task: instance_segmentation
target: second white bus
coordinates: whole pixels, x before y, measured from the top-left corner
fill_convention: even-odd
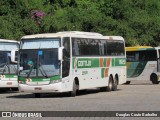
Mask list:
[[[10,89],[14,90],[18,90],[17,72],[17,64],[16,64],[12,62],[11,61],[11,52],[12,50],[17,51],[19,47],[19,43],[17,41],[13,40],[0,39],[0,89],[1,93],[3,90],[3,92]]]

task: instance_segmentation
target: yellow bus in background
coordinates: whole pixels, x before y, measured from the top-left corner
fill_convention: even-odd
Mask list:
[[[158,84],[160,80],[159,79],[159,73],[160,69],[159,68],[160,62],[159,58],[160,51],[160,47],[142,46],[137,46],[133,47],[126,47],[126,52],[127,64],[126,62],[127,68],[127,80],[126,84],[131,84],[129,83],[133,80],[149,80],[154,84]]]

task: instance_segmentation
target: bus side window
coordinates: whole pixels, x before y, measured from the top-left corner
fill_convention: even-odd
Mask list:
[[[67,37],[63,39],[63,44],[64,48],[63,52],[63,56],[62,69],[62,76],[63,78],[69,76],[70,66],[70,41],[69,37]]]

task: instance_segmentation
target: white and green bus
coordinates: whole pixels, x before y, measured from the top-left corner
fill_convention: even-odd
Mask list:
[[[125,46],[125,42],[123,38],[119,36],[104,36],[98,33],[87,32],[73,31],[67,31],[69,32],[64,32],[41,34],[31,35],[22,37],[20,44],[19,57],[19,71],[18,76],[19,88],[20,92],[28,92],[35,93],[35,97],[40,97],[40,93],[59,92],[70,92],[72,96],[76,96],[77,91],[96,87],[107,91],[116,90],[118,84],[122,84],[126,82],[126,63]]]
[[[126,47],[127,65],[127,80],[126,84],[130,84],[131,81],[136,80],[146,80],[150,81],[154,84],[158,84],[160,80],[160,47],[142,46],[135,46],[133,47]]]
[[[14,90],[18,90],[17,72],[17,64],[11,62],[11,52],[12,50],[17,51],[19,47],[19,43],[16,41],[12,40],[0,39],[0,92],[5,91],[10,89]]]

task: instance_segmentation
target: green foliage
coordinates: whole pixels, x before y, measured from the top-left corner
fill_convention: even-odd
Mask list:
[[[79,31],[98,32],[104,35],[115,35],[122,36],[125,38],[127,46],[142,45],[149,45],[156,46],[160,45],[160,1],[156,0],[143,0],[139,1],[135,0],[0,0],[0,38],[9,39],[14,39],[18,40],[24,35],[53,32],[62,31]],[[45,14],[44,16],[37,19],[33,18],[32,12],[36,10],[44,12]]]

